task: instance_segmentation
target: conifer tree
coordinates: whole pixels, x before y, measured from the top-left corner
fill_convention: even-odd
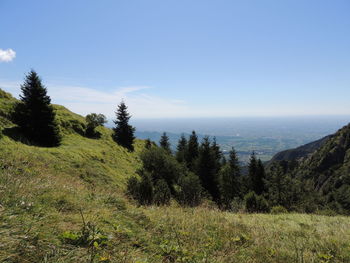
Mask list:
[[[229,158],[228,163],[230,167],[232,170],[237,172],[236,174],[237,176],[240,175],[240,171],[239,162],[237,155],[237,154],[234,148],[232,146],[232,148],[229,154]]]
[[[194,171],[195,165],[195,160],[196,160],[198,156],[199,148],[198,138],[194,130],[192,133],[189,138],[187,150],[185,155],[187,167],[192,171]]]
[[[114,132],[112,136],[115,141],[115,142],[131,151],[135,150],[134,149],[133,145],[135,128],[133,126],[129,125],[129,121],[131,117],[132,116],[128,113],[126,104],[122,101],[119,105],[117,109],[116,116],[117,119],[114,122],[116,126],[113,129]]]
[[[176,156],[177,161],[182,163],[185,162],[185,157],[187,149],[187,140],[183,134],[182,134],[180,139],[179,139],[177,147]]]
[[[259,159],[257,163],[257,169],[256,174],[253,181],[254,189],[254,191],[257,193],[255,194],[261,195],[266,190],[265,183],[266,178],[264,165],[263,164],[260,159]]]
[[[261,195],[265,190],[265,170],[263,165],[260,159],[257,159],[255,153],[253,152],[250,158],[249,167],[249,172],[250,190],[254,191],[257,195]]]
[[[58,146],[61,141],[61,137],[58,126],[55,119],[55,113],[51,104],[51,100],[47,93],[47,89],[43,86],[40,78],[34,70],[32,70],[26,75],[24,85],[21,85],[22,94],[20,97],[21,101],[15,106],[14,121],[19,127],[23,134],[32,142],[39,145],[49,147]]]
[[[214,136],[213,141],[211,148],[213,152],[215,160],[215,165],[216,167],[215,170],[217,174],[219,172],[221,167],[221,163],[223,156],[219,146],[216,141],[216,136],[215,138]]]
[[[253,151],[250,157],[248,165],[248,181],[247,186],[250,191],[254,191],[254,178],[257,172],[257,160],[255,152]]]
[[[166,133],[167,132],[163,132],[162,136],[161,136],[159,144],[160,144],[161,148],[163,148],[166,152],[170,154],[171,152],[169,138]]]
[[[199,154],[197,164],[197,174],[201,181],[203,187],[212,197],[215,202],[220,202],[220,195],[218,183],[218,175],[216,171],[216,159],[215,152],[213,151],[208,137],[205,137],[199,149]]]
[[[223,204],[227,210],[231,208],[231,203],[234,199],[235,197],[239,197],[240,195],[240,184],[239,179],[240,175],[240,171],[238,159],[235,151],[233,147],[230,153],[230,157],[226,165],[224,165],[220,172],[220,188],[222,199]]]

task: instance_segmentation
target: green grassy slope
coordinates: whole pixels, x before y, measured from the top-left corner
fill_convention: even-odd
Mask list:
[[[277,215],[254,215],[226,213],[204,206],[197,208],[181,208],[174,204],[169,207],[137,207],[124,196],[125,180],[141,166],[138,156],[144,145],[143,141],[136,141],[135,153],[130,153],[113,142],[110,129],[100,128],[103,137],[97,140],[85,138],[81,134],[85,124],[84,119],[61,106],[55,106],[64,137],[62,145],[56,148],[45,148],[27,145],[21,142],[14,126],[9,120],[11,106],[16,102],[14,98],[0,90],[0,127],[4,134],[0,141],[0,262],[162,262],[350,262],[350,220],[346,217],[331,217],[295,214]]]

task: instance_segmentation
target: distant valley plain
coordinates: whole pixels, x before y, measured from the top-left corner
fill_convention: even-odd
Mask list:
[[[272,156],[281,151],[297,147],[304,144],[314,141],[333,133],[343,126],[350,122],[350,116],[304,116],[302,117],[245,117],[223,118],[199,118],[177,119],[134,119],[132,124],[136,127],[136,136],[141,139],[145,139],[149,138],[153,141],[158,142],[162,133],[166,132],[169,137],[172,148],[175,152],[178,139],[183,133],[187,138],[192,131],[195,130],[200,140],[205,136],[215,137],[217,142],[221,147],[225,155],[233,146],[237,152],[242,163],[246,163],[254,150],[261,160],[266,161],[270,160]]]

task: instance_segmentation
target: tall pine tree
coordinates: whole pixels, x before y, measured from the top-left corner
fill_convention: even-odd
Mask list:
[[[208,137],[205,137],[199,149],[199,154],[197,164],[197,174],[201,181],[203,187],[211,196],[216,203],[220,202],[220,195],[218,182],[218,178],[215,153],[212,148]]]
[[[177,161],[182,163],[185,162],[185,158],[187,150],[187,140],[183,134],[182,134],[180,139],[179,139],[177,147],[176,156]]]
[[[119,105],[117,109],[116,115],[117,119],[114,122],[116,126],[113,129],[114,132],[112,136],[115,141],[120,145],[126,148],[131,151],[134,151],[133,142],[135,138],[134,134],[135,130],[134,126],[129,125],[129,120],[132,116],[128,113],[126,104],[122,101]]]
[[[263,165],[260,159],[258,160],[256,157],[255,153],[253,152],[250,158],[250,161],[248,166],[249,168],[249,176],[250,190],[254,191],[257,195],[261,195],[265,190],[265,170]]]
[[[32,142],[42,146],[51,147],[60,145],[61,140],[61,136],[59,132],[59,128],[55,120],[55,113],[51,104],[51,100],[47,93],[47,89],[43,86],[40,78],[34,70],[32,70],[26,75],[24,83],[21,87],[22,93],[20,97],[21,101],[16,106],[14,116],[14,120],[24,135]]]
[[[220,172],[220,188],[222,199],[223,204],[227,210],[231,208],[231,204],[235,197],[239,197],[240,195],[240,180],[239,182],[240,174],[240,170],[238,158],[234,148],[230,151],[229,159],[228,162],[224,165]]]
[[[247,187],[249,190],[250,191],[254,191],[254,178],[257,172],[257,160],[255,152],[253,151],[250,157],[248,165],[248,178]]]
[[[198,138],[194,130],[192,133],[189,138],[188,144],[187,151],[185,155],[187,167],[192,171],[194,171],[195,165],[195,160],[197,159],[199,151],[199,147]]]
[[[216,172],[217,174],[220,170],[223,156],[219,146],[216,141],[216,136],[215,138],[214,136],[212,145],[211,147],[214,154],[216,168]]]
[[[163,132],[162,136],[161,136],[159,144],[160,144],[161,148],[163,148],[166,152],[170,154],[171,152],[171,148],[170,150],[171,144],[170,146],[169,138],[166,133],[167,132]]]
[[[257,170],[254,182],[254,190],[256,193],[256,194],[260,195],[266,191],[265,180],[266,180],[265,169],[263,164],[261,160],[259,158],[257,165]]]

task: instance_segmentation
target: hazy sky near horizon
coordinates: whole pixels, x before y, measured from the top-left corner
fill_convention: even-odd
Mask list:
[[[42,78],[54,103],[62,104],[81,114],[97,112],[113,117],[115,107],[123,97],[129,106],[131,112],[135,118],[182,117],[320,115],[350,114],[350,0],[326,0],[243,0],[239,1],[231,0],[93,0],[36,0],[30,1],[0,0],[0,87],[18,96],[19,86],[27,72],[33,67]]]

